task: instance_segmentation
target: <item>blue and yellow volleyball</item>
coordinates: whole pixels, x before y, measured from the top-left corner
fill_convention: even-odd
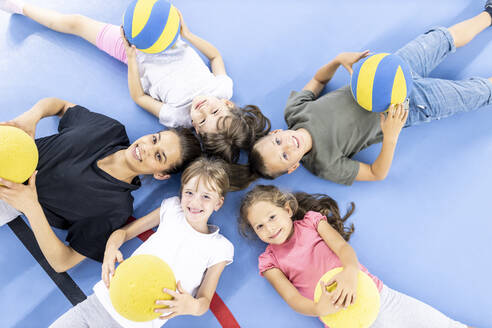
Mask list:
[[[353,71],[351,82],[351,87],[352,93],[355,99],[360,106],[369,111],[378,112],[383,112],[387,110],[391,104],[403,103],[409,95],[413,84],[409,67],[399,56],[393,54],[381,53],[369,57],[355,65]]]
[[[152,54],[161,52],[171,47],[176,41],[180,32],[180,18],[177,9],[171,4],[164,0],[136,0],[131,2],[126,11],[123,20],[123,27],[125,35],[130,44],[135,45],[136,48],[143,52]]]

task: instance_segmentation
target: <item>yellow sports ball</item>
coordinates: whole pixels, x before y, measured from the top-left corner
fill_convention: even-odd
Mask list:
[[[347,308],[326,316],[320,317],[321,321],[331,328],[366,328],[371,326],[376,319],[379,312],[380,304],[380,295],[375,283],[366,273],[359,271],[358,276],[358,280],[355,303],[351,305]],[[320,281],[328,282],[332,277],[343,270],[343,268],[337,268],[329,271],[321,277]],[[318,282],[315,290],[314,297],[315,302],[318,302],[321,295],[321,288]],[[330,292],[335,289],[335,286],[328,286],[327,289]]]
[[[35,143],[32,137],[22,130],[18,128],[10,126],[0,126],[0,177],[17,183],[23,183],[30,177],[37,167],[38,161],[38,151]]]
[[[176,290],[176,283],[174,275],[168,264],[156,256],[150,255],[136,255],[124,261],[118,266],[112,279],[111,279],[109,292],[111,301],[113,306],[120,315],[130,320],[138,322],[150,321],[159,317],[160,313],[153,312],[157,308],[163,308],[166,306],[156,306],[155,300],[169,300],[173,298],[168,294],[163,292],[164,288]]]

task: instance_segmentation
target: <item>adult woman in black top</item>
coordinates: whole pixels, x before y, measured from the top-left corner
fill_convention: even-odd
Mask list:
[[[35,236],[43,253],[52,267],[59,272],[65,271],[77,264],[86,257],[102,262],[106,241],[110,234],[124,224],[133,211],[133,198],[130,192],[140,187],[139,175],[152,174],[156,179],[163,180],[168,178],[200,154],[200,143],[188,129],[168,130],[142,137],[130,144],[124,126],[116,120],[56,98],[47,98],[41,100],[28,111],[6,124],[17,126],[34,137],[36,125],[42,117],[58,115],[60,120],[57,134],[41,138],[35,140],[39,151],[39,160],[37,171],[29,180],[27,185],[13,183],[0,179],[0,198],[24,214],[28,219]],[[64,244],[54,233],[50,226],[68,230],[67,240],[69,245]]]

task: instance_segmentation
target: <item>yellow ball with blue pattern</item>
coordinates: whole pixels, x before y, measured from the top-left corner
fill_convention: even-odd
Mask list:
[[[177,9],[171,4],[164,0],[134,0],[128,7],[124,15],[123,24],[123,29],[126,37],[130,44],[135,45],[136,48],[143,52],[152,54],[161,52],[172,46],[176,41],[180,32],[180,18]]]
[[[411,93],[413,82],[408,64],[397,55],[385,53],[380,53],[369,57],[362,61],[354,65],[351,81],[351,87],[352,93],[355,99],[360,106],[369,111],[378,112],[383,112],[387,110],[391,104],[396,104],[403,103]]]
[[[114,309],[121,315],[127,319],[137,322],[143,322],[152,320],[158,318],[161,314],[154,311],[157,308],[164,308],[167,306],[156,306],[155,300],[169,300],[173,297],[163,291],[164,287],[171,290],[176,290],[176,281],[172,270],[166,262],[154,255],[140,254],[131,257],[123,262],[116,268],[115,273],[110,282],[109,295]]]

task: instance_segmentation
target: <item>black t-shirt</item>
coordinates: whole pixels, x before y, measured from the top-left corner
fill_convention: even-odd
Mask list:
[[[68,230],[67,240],[72,248],[83,255],[102,262],[107,240],[112,232],[122,226],[133,212],[133,198],[130,191],[140,188],[140,181],[137,177],[131,184],[118,180],[102,170],[97,165],[97,161],[119,150],[128,148],[129,140],[123,125],[117,121],[101,114],[91,112],[79,105],[67,110],[59,122],[58,134],[42,138],[36,139],[39,155],[38,171],[36,182],[39,201],[50,224],[55,227]]]

